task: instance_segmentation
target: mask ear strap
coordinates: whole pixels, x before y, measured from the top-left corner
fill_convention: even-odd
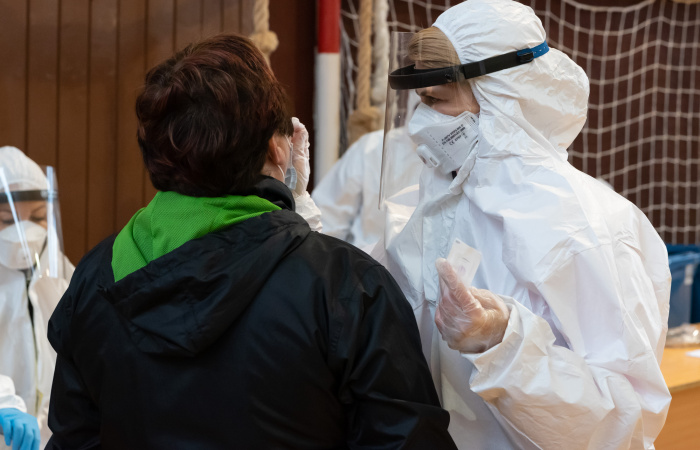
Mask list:
[[[275,161],[277,159],[276,152],[277,154],[277,149],[283,149],[282,147],[276,144],[276,141],[275,143],[274,150],[275,154],[275,158],[274,159],[272,158],[268,155],[269,160],[276,166],[281,173],[283,181],[285,177],[285,172],[278,163],[277,165]],[[291,164],[291,161],[288,162]],[[291,154],[290,157],[291,159]]]
[[[282,179],[284,180],[285,176],[285,172],[282,170],[280,165],[276,165],[276,166],[280,171],[282,175]]]

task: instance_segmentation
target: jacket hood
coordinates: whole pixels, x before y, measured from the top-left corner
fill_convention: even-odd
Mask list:
[[[101,274],[98,289],[118,312],[137,347],[146,353],[183,356],[194,356],[214,343],[245,310],[254,299],[280,261],[303,242],[310,230],[305,221],[293,211],[293,200],[290,191],[277,180],[266,178],[245,195],[258,195],[284,208],[251,219],[191,241],[114,283],[110,264],[105,264]]]
[[[503,157],[511,155],[567,160],[566,150],[581,130],[586,120],[589,82],[583,70],[565,54],[555,49],[550,49],[548,53],[526,64],[469,80],[480,107],[480,140],[478,150],[478,157]],[[534,47],[546,41],[546,33],[539,19],[530,8],[513,0],[471,0],[452,7],[439,16],[434,25],[449,38],[463,65],[510,52]]]

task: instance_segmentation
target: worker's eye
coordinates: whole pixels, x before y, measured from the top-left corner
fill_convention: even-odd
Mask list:
[[[13,215],[9,212],[4,212],[4,211],[0,213],[0,224],[7,226],[14,224],[14,219]]]
[[[421,99],[423,103],[429,106],[431,106],[439,102],[441,100],[440,99],[430,96],[422,96]]]
[[[44,222],[47,220],[47,216],[46,215],[42,215],[40,216],[32,216],[31,215],[30,220],[36,223]]]

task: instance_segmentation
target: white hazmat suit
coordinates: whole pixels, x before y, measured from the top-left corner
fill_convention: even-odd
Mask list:
[[[550,448],[555,449],[650,449],[664,422],[671,399],[659,367],[666,335],[669,306],[670,277],[665,246],[644,214],[633,204],[567,163],[567,148],[579,133],[586,119],[589,89],[587,75],[564,54],[555,49],[527,64],[469,80],[480,109],[478,145],[465,159],[455,179],[436,170],[425,170],[421,176],[419,205],[401,233],[386,246],[386,264],[414,308],[424,347],[443,405],[451,414],[450,431],[460,449]],[[483,353],[463,354],[446,346],[434,324],[435,305],[440,295],[435,260],[446,257],[456,237],[484,255],[472,285],[500,295],[511,311],[503,341]],[[530,8],[509,0],[470,0],[445,11],[434,24],[448,37],[463,64],[541,44],[547,38],[541,24]]]
[[[383,137],[383,129],[366,134],[348,148],[341,158],[322,179],[312,192],[312,197],[322,213],[324,233],[348,242],[360,248],[377,243],[382,235],[384,216],[378,208],[380,172]]]
[[[32,270],[27,280],[27,271],[8,267],[0,262],[0,373],[12,379],[16,392],[3,392],[7,396],[15,394],[22,399],[28,413],[37,417],[41,431],[43,445],[49,440],[50,431],[46,423],[56,355],[47,338],[48,320],[66,288],[74,270],[73,266],[58,248],[55,255],[49,255],[48,245],[41,253],[37,267],[47,267],[51,258],[52,270],[63,275],[59,278],[46,276],[44,270]],[[40,167],[23,154],[19,149],[3,146],[0,150],[0,166],[3,170],[5,181],[11,190],[47,189],[46,177]],[[29,303],[32,307],[33,319],[30,314]],[[6,391],[11,385],[3,384]]]
[[[323,232],[348,242],[359,248],[369,252],[384,235],[384,212],[379,209],[380,175],[384,134],[383,129],[365,134],[349,148],[313,190],[312,197],[322,214]],[[401,173],[402,183],[406,185],[417,184],[423,165],[414,152],[414,147],[409,138],[404,132],[398,132],[405,143],[403,156],[394,160],[401,165],[393,169]]]

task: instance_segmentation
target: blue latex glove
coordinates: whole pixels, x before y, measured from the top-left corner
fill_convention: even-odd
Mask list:
[[[8,447],[12,443],[12,450],[38,450],[40,443],[40,433],[37,419],[31,415],[14,408],[5,408],[0,410],[0,427],[2,427],[5,439],[5,443]]]

